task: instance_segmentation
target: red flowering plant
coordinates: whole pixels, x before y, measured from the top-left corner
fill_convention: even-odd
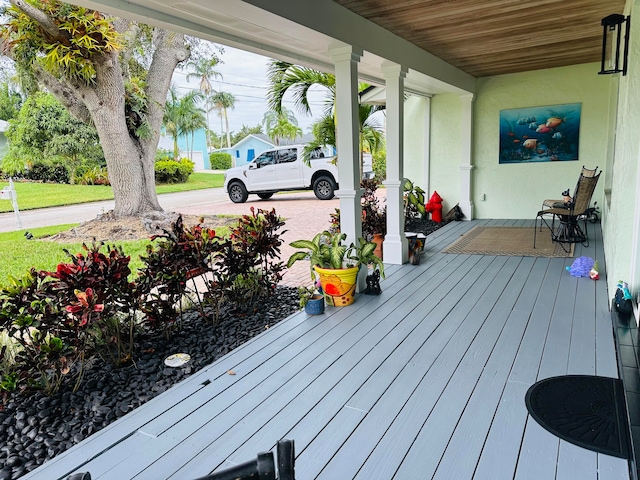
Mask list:
[[[66,333],[74,343],[80,359],[84,359],[86,354],[96,349],[99,354],[106,354],[115,365],[127,364],[131,359],[134,343],[134,335],[136,312],[138,302],[134,283],[127,279],[131,273],[129,266],[130,257],[124,254],[122,248],[114,245],[106,247],[106,254],[101,251],[104,243],[94,243],[90,247],[83,243],[84,253],[72,254],[65,250],[71,261],[70,263],[60,263],[54,272],[47,272],[52,279],[52,290],[72,320],[65,323]]]
[[[47,393],[53,393],[59,386],[62,380],[69,372],[69,365],[74,362],[75,352],[61,330],[59,305],[51,291],[51,282],[46,273],[32,269],[20,278],[10,277],[4,286],[0,286],[0,330],[5,331],[8,337],[20,346],[10,354],[6,344],[0,351],[0,365],[10,355],[10,359],[5,362],[6,368],[0,371],[0,390],[10,391],[31,388],[43,389]]]
[[[73,302],[69,305],[66,306],[66,311],[71,314],[72,319],[77,322],[79,318],[78,326],[81,327],[87,326],[92,318],[100,318],[94,314],[103,312],[105,305],[97,302],[92,288],[87,288],[84,292],[76,289],[74,292],[78,302]]]
[[[178,217],[171,227],[150,238],[156,242],[147,246],[147,255],[140,257],[145,265],[140,269],[136,290],[141,300],[140,309],[144,313],[147,326],[153,329],[162,329],[167,336],[171,327],[179,317],[183,309],[181,307],[183,298],[188,294],[193,296],[201,315],[204,316],[204,300],[196,288],[195,277],[211,272],[212,260],[222,249],[227,242],[217,236],[214,230],[202,226],[203,218],[200,219],[200,223],[189,228],[184,227],[182,216]],[[192,280],[192,287],[189,286],[188,280]]]

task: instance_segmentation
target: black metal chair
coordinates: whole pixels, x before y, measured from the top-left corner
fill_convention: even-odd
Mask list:
[[[571,201],[567,203],[563,202],[563,206],[556,206],[538,211],[535,221],[537,226],[534,230],[534,249],[536,244],[536,236],[538,229],[538,219],[540,219],[540,230],[543,224],[550,230],[552,241],[559,243],[566,252],[570,252],[570,244],[580,243],[587,247],[588,244],[586,213],[601,172],[588,176],[581,173]],[[584,229],[580,227],[578,221],[581,217],[584,221]],[[546,220],[550,215],[551,221]],[[556,216],[559,221],[556,225]]]
[[[551,208],[562,208],[566,206],[564,200],[558,199],[545,199],[542,204],[542,209]],[[588,169],[583,165],[581,171],[581,176],[588,177],[593,177],[597,174],[598,165],[593,169]]]
[[[276,477],[276,471],[274,457],[272,452],[259,453],[256,459],[197,479],[195,480],[295,480],[295,457],[294,440],[286,440],[278,441],[277,448],[277,456],[278,474]],[[71,474],[66,480],[91,480],[90,472]]]

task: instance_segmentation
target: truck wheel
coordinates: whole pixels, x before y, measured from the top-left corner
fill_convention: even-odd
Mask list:
[[[321,200],[329,200],[334,197],[334,193],[336,186],[332,178],[325,176],[321,176],[316,179],[313,184],[313,190],[317,198]]]
[[[230,184],[228,188],[228,193],[229,197],[233,203],[245,203],[248,197],[248,193],[244,185],[240,182],[235,182]]]
[[[260,196],[258,197],[264,200],[271,198],[273,196],[273,192],[268,192],[266,193],[259,193],[256,195]]]

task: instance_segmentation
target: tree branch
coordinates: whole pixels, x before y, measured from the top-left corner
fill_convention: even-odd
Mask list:
[[[81,99],[83,89],[91,90],[86,87],[79,85],[72,86],[62,82],[46,71],[36,62],[33,63],[33,74],[68,110],[76,118],[86,124],[92,124],[91,114]]]
[[[148,123],[153,130],[159,132],[162,122],[167,93],[170,87],[171,75],[167,75],[166,72],[173,72],[178,63],[188,60],[191,53],[189,47],[185,45],[184,35],[157,28],[154,33],[153,43],[155,47],[151,64],[147,74],[145,91],[148,99]]]
[[[10,0],[11,4],[20,10],[26,15],[32,19],[53,39],[67,44],[71,38],[69,34],[59,29],[53,20],[45,13],[29,4],[24,0]]]

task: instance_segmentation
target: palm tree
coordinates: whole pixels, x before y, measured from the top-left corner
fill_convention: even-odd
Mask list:
[[[227,142],[227,147],[231,148],[230,134],[228,120],[227,110],[234,108],[236,99],[232,94],[228,92],[219,91],[211,94],[211,103],[218,112],[219,116],[225,121],[226,132]]]
[[[267,135],[273,139],[278,146],[281,138],[284,138],[292,140],[302,134],[302,129],[298,125],[295,115],[289,110],[283,107],[280,113],[279,113],[274,110],[270,110],[265,113],[262,122],[265,128]]]
[[[179,156],[178,139],[179,135],[185,135],[203,127],[204,124],[194,129],[192,128],[198,122],[194,119],[199,115],[201,119],[200,124],[204,123],[205,119],[203,109],[197,107],[198,101],[202,99],[202,93],[198,91],[191,91],[181,98],[178,95],[174,86],[169,89],[169,98],[167,99],[163,121],[167,133],[173,137],[173,142],[174,158],[177,160]]]
[[[335,76],[308,68],[294,65],[286,62],[273,60],[268,67],[267,78],[270,84],[267,94],[268,103],[271,109],[279,113],[283,110],[282,102],[286,93],[291,92],[296,108],[307,115],[312,114],[308,98],[308,92],[311,87],[316,86],[324,87],[327,91],[327,98],[324,110],[325,114],[333,111],[335,100]]]
[[[211,98],[211,94],[213,91],[210,80],[216,78],[223,78],[222,74],[214,69],[220,61],[216,58],[201,58],[196,61],[189,61],[186,67],[194,70],[186,75],[187,82],[194,77],[199,80],[199,90],[204,94],[205,102],[206,120],[207,124],[206,131],[206,136],[207,148],[211,143],[209,125],[209,113],[212,109]]]
[[[297,66],[284,62],[275,60],[270,63],[267,75],[270,85],[267,97],[271,109],[280,112],[283,108],[282,103],[286,93],[291,92],[295,104],[298,109],[307,114],[311,113],[308,97],[309,89],[316,84],[323,87],[327,90],[327,98],[323,117],[312,126],[314,139],[305,149],[306,161],[309,161],[308,155],[314,148],[324,145],[336,146],[335,89],[335,75],[316,71],[305,67]],[[383,125],[374,114],[385,107],[359,104],[360,157],[360,164],[362,169],[364,149],[375,152],[384,145]],[[358,89],[362,90],[369,85],[361,84]]]

